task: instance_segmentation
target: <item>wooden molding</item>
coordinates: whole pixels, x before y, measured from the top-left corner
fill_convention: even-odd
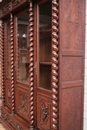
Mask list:
[[[52,129],[58,130],[58,113],[59,115],[58,110],[58,99],[59,101],[58,97],[59,99],[58,92],[59,84],[58,86],[59,79],[58,81],[59,77],[58,79],[59,76],[59,71],[58,73],[59,69],[59,66],[58,68],[59,64],[59,41],[58,43],[59,38],[59,34],[58,30],[59,32],[58,25],[59,27],[58,19],[59,21],[58,16],[58,0],[53,0],[52,3]]]
[[[30,5],[29,10],[29,64],[30,62],[29,67],[29,78],[30,90],[30,94],[29,92],[30,96],[30,129],[33,129],[34,125],[34,20],[33,7],[32,2],[28,3],[30,4],[29,7]]]

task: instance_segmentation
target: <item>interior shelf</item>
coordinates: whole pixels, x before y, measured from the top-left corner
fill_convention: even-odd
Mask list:
[[[40,64],[45,65],[51,65],[53,63],[51,62],[39,62]]]

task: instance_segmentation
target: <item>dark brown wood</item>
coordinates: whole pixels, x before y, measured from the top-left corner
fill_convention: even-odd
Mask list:
[[[84,87],[83,89],[84,81],[84,46],[85,40],[84,36],[85,22],[85,9],[85,0],[23,0],[3,0],[0,6],[0,61],[2,68],[0,72],[2,77],[2,101],[1,120],[2,124],[7,125],[7,128],[13,130],[83,130],[83,105]]]
[[[4,38],[3,40],[4,32],[3,22],[4,21],[0,20],[0,57],[1,71],[1,84],[2,90],[1,88],[2,94],[2,106],[5,106],[5,87],[4,74],[4,43],[3,45]]]
[[[29,4],[29,80],[30,88],[28,89],[30,89],[29,93],[29,97],[30,101],[29,100],[30,106],[30,114],[29,112],[30,116],[30,127],[29,127],[31,130],[34,129],[34,15],[33,4],[31,1]]]
[[[60,56],[60,80],[60,96],[59,100],[60,104],[60,110],[59,108],[60,113],[59,115],[60,119],[59,126],[61,130],[69,129],[71,130],[76,129],[74,130],[83,129],[83,120],[82,116],[83,110],[83,98],[84,92],[83,94],[84,80],[84,74],[83,70],[84,62],[84,22],[84,15],[85,17],[84,8],[85,8],[84,3],[86,1],[82,0],[75,0],[71,1],[67,0],[61,0],[60,3]]]
[[[52,129],[57,130],[58,130],[59,124],[59,115],[58,117],[59,113],[59,5],[58,1],[59,2],[58,0],[54,0],[53,2],[52,0]]]
[[[10,59],[11,73],[11,93],[12,105],[12,109],[11,107],[12,111],[12,114],[14,114],[14,108],[15,110],[14,105],[14,99],[15,101],[14,96],[14,37],[12,36],[14,36],[13,32],[14,34],[14,29],[13,20],[13,16],[14,15],[10,14]]]

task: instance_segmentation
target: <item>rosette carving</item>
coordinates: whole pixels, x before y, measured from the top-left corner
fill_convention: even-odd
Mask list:
[[[30,3],[29,7],[30,5],[29,10],[29,78],[30,90],[29,95],[30,93],[30,129],[33,129],[34,123],[34,21],[33,6],[31,1]]]
[[[58,96],[58,91],[59,87],[58,82],[59,82],[58,79],[59,75],[58,70],[59,72],[59,66],[58,68],[59,64],[59,35],[58,37],[59,33],[58,26],[59,26],[58,19],[59,21],[58,16],[58,0],[53,0],[52,3],[52,129],[54,130],[58,130],[58,99],[59,101]]]
[[[13,27],[13,16],[14,15],[10,14],[10,55],[11,69],[11,91],[12,105],[12,114],[14,114],[14,48],[13,35],[13,30],[14,32]]]

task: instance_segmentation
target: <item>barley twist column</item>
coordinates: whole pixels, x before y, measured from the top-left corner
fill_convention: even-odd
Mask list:
[[[1,87],[2,91],[2,106],[5,106],[5,82],[4,77],[5,79],[4,72],[4,32],[3,23],[1,19],[0,21],[0,78],[1,84],[0,82],[2,89]]]
[[[58,79],[59,77],[59,72],[58,74],[59,68],[58,69],[59,64],[59,53],[58,55],[59,51],[59,42],[58,31],[59,33],[58,26],[59,26],[58,19],[59,21],[58,14],[58,0],[52,0],[52,130],[58,130],[58,117],[59,119],[58,114],[58,99],[59,101],[58,95],[59,83],[58,85],[59,81]]]
[[[30,2],[29,13],[29,78],[30,92],[29,91],[30,97],[30,130],[33,130],[34,128],[34,20],[33,7],[32,2]]]
[[[12,116],[14,113],[14,48],[13,35],[14,32],[13,27],[13,16],[14,15],[10,14],[10,58],[11,72],[11,91],[12,105]]]

